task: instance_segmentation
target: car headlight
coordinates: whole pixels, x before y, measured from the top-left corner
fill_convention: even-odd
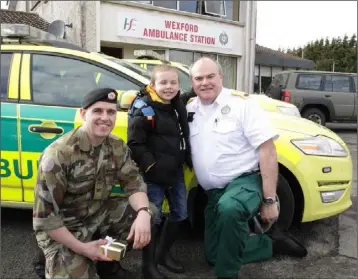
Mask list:
[[[300,113],[297,107],[278,106],[277,105],[277,109],[283,114],[289,115],[292,116],[301,117]]]
[[[346,150],[341,144],[334,140],[324,136],[318,136],[314,137],[307,138],[303,139],[295,140],[290,141],[299,149],[304,153],[308,155],[324,156],[339,157],[345,157],[348,155]]]

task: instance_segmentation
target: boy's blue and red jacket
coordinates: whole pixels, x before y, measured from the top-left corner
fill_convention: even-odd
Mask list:
[[[177,182],[178,172],[185,162],[192,169],[189,138],[189,128],[185,104],[188,97],[185,93],[180,99],[180,91],[170,104],[164,104],[154,91],[147,85],[144,90],[142,90],[130,109],[129,114],[127,137],[128,137],[127,143],[131,151],[133,160],[137,163],[144,176],[145,180],[166,187],[174,186]],[[185,103],[181,100],[184,99]]]

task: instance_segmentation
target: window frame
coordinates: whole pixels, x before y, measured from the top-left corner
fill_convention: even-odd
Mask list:
[[[296,89],[303,90],[321,91],[323,91],[323,87],[325,76],[323,74],[307,73],[298,73],[297,76],[295,86]],[[318,89],[314,89],[308,88],[299,87],[299,83],[300,79],[302,76],[320,76],[321,78],[320,85]]]
[[[71,59],[79,61],[90,64],[90,65],[95,66],[108,71],[123,78],[128,80],[133,83],[139,86],[140,88],[144,85],[138,81],[130,76],[128,76],[118,70],[112,68],[108,66],[92,60],[72,55],[68,54],[56,53],[51,52],[33,51],[24,52],[24,54],[29,52],[30,56],[30,61],[29,65],[30,69],[30,100],[24,100],[21,102],[35,104],[37,105],[54,106],[66,107],[71,108],[78,108],[78,106],[70,105],[64,105],[52,104],[36,102],[34,101],[33,90],[33,73],[32,69],[33,65],[33,55],[40,55],[55,56],[55,57]]]
[[[325,92],[332,92],[349,93],[354,93],[355,91],[354,81],[353,79],[354,77],[350,75],[339,74],[335,74],[333,71],[332,74],[330,74],[324,75],[324,80],[323,89],[321,89]],[[349,90],[348,92],[344,91],[334,91],[333,88],[333,81],[332,84],[332,91],[326,91],[325,89],[327,78],[328,77],[338,77],[336,76],[340,77],[344,77],[348,78],[349,82]]]
[[[207,15],[215,16],[224,17],[226,18],[227,17],[226,2],[227,1],[219,0],[221,1],[220,2],[223,6],[224,14],[219,14],[215,13],[207,12],[207,2],[209,1],[205,0],[203,1],[204,3],[204,10],[202,12],[203,15],[203,12]],[[219,1],[215,1],[215,2],[219,2]],[[213,2],[214,1],[211,1],[209,2]]]
[[[216,1],[220,1],[223,6],[224,14],[220,14],[208,12],[206,11],[206,7],[208,0],[186,0],[189,1],[195,1],[197,6],[196,12],[194,13],[180,10],[180,2],[183,0],[175,0],[176,2],[176,8],[175,10],[180,12],[196,14],[216,17],[223,18],[227,19],[227,6],[226,0],[218,0]],[[134,2],[140,4],[147,5],[151,5],[152,7],[156,7],[170,10],[174,10],[174,9],[157,6],[154,5],[153,0],[143,1],[133,1],[133,0],[129,2]],[[228,20],[232,21],[239,22],[239,20],[229,19]],[[232,2],[235,0],[228,0]],[[211,3],[214,0],[210,0]]]
[[[1,55],[10,55],[10,60],[9,67],[7,75],[7,82],[6,87],[7,93],[5,97],[2,97],[1,94],[2,93],[0,90],[0,97],[1,101],[6,100],[6,101],[13,100],[15,99],[9,99],[9,92],[10,80],[12,68],[13,59],[16,52],[6,51],[2,51],[0,55],[1,58]],[[20,78],[19,81],[20,83]],[[20,53],[19,51],[18,53]],[[21,64],[21,61],[20,62]]]

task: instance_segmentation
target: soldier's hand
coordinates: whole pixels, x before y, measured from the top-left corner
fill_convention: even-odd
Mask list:
[[[260,212],[261,218],[264,222],[269,222],[276,221],[279,215],[278,208],[278,207],[276,203],[271,205],[262,205],[261,208]]]
[[[100,250],[100,246],[103,245],[104,245],[108,242],[106,241],[108,240],[102,239],[98,240],[89,242],[83,244],[83,246],[81,250],[81,254],[89,258],[94,261],[111,261],[113,260],[101,254]]]
[[[149,213],[145,211],[140,211],[137,217],[133,223],[129,234],[127,238],[127,240],[131,240],[134,238],[133,248],[136,249],[140,249],[146,246],[150,242],[151,238],[151,223],[150,221],[151,217]]]

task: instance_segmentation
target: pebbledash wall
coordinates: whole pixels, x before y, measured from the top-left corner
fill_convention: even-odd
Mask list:
[[[212,1],[194,1],[200,9],[192,11],[183,7],[189,1],[29,1],[28,5],[25,1],[17,1],[16,10],[25,11],[29,9],[50,22],[60,19],[67,24],[73,23],[73,28],[66,28],[66,39],[91,51],[102,52],[121,58],[135,58],[135,50],[152,50],[159,54],[163,59],[180,62],[189,65],[201,56],[208,56],[218,60],[222,64],[225,78],[224,82],[225,86],[249,92],[253,92],[255,69],[256,1],[216,1],[221,3],[220,12],[216,7],[217,15],[204,12]]]

